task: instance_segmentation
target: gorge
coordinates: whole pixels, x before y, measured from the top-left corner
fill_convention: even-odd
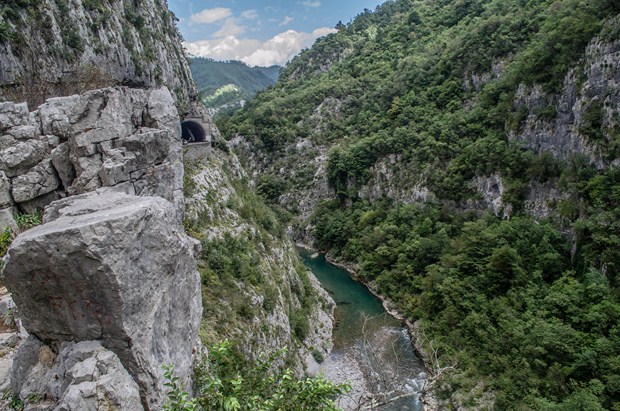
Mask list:
[[[344,409],[353,409],[357,407],[369,407],[373,402],[377,405],[371,408],[385,411],[402,410],[418,411],[423,409],[419,399],[425,383],[426,370],[414,350],[408,329],[398,320],[386,312],[381,301],[370,292],[364,285],[353,279],[349,273],[327,262],[325,256],[306,249],[300,249],[301,257],[336,303],[334,318],[333,349],[316,372],[324,372],[326,376],[336,382],[352,381],[354,389],[348,396],[340,400],[339,405]]]
[[[250,100],[241,110],[219,116],[214,122],[199,101],[172,13],[161,0],[7,0],[0,9],[0,208],[3,261],[0,313],[7,328],[0,335],[0,408],[34,410],[337,409],[377,409],[620,410],[620,227],[620,7],[615,0],[439,0],[391,0],[337,27],[283,67],[276,83]],[[340,295],[355,287],[348,276],[312,256],[302,255],[317,277],[301,261],[293,242],[308,244],[356,273],[358,278],[410,321],[412,335],[406,336],[398,322],[375,323],[346,317],[353,296]],[[384,312],[363,286],[353,294],[372,315]],[[402,360],[368,360],[383,356],[365,343],[374,339]],[[352,392],[319,377],[321,368],[337,382],[351,382]],[[413,338],[425,366],[414,355],[409,340]],[[372,405],[396,398],[402,402]]]
[[[441,409],[617,409],[618,283],[617,225],[618,201],[619,60],[618,2],[544,1],[492,1],[390,1],[364,12],[285,66],[275,86],[257,95],[243,110],[218,120],[219,127],[254,172],[256,188],[269,202],[291,214],[291,233],[296,240],[328,252],[333,259],[353,268],[361,280],[386,297],[417,326],[428,352],[436,353],[438,361],[428,363],[430,378],[441,376],[435,391]]]

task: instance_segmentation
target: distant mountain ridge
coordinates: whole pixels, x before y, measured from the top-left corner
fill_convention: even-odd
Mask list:
[[[246,100],[254,96],[257,92],[267,88],[275,83],[279,77],[281,66],[263,67],[251,67],[240,61],[232,61],[222,62],[207,58],[193,57],[190,61],[190,68],[197,87],[203,101],[208,108],[219,109],[241,105],[241,101]]]

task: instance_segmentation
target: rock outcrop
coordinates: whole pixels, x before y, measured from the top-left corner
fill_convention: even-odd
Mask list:
[[[197,95],[181,42],[181,37],[175,25],[176,17],[168,9],[165,0],[137,0],[133,1],[115,0],[96,1],[74,0],[37,0],[37,7],[25,7],[20,3],[7,4],[0,19],[4,32],[0,39],[0,97],[3,90],[9,94],[17,88],[25,86],[27,97],[38,97],[31,94],[43,94],[42,102],[46,97],[71,94],[109,85],[122,84],[147,88],[156,88],[164,85],[169,88],[181,113],[186,114]]]
[[[97,341],[117,355],[123,364],[138,383],[150,409],[159,409],[164,399],[161,372],[161,364],[174,364],[176,372],[185,379],[191,371],[192,352],[202,310],[199,282],[195,258],[197,242],[186,236],[178,223],[175,206],[160,197],[140,197],[103,190],[56,201],[46,208],[44,224],[27,231],[15,239],[5,258],[4,277],[28,331],[42,341],[54,346],[71,341]]]
[[[570,71],[564,80],[562,92],[557,96],[544,93],[540,86],[529,87],[521,86],[518,91],[515,107],[526,111],[527,117],[522,130],[512,133],[511,138],[520,141],[537,153],[548,152],[560,159],[566,161],[576,154],[584,155],[597,167],[602,168],[620,164],[617,154],[608,148],[613,142],[620,105],[620,41],[606,41],[598,37],[590,42],[582,65]],[[546,108],[550,108],[554,114],[550,120],[538,113]],[[592,128],[590,117],[601,124]],[[617,18],[612,20],[606,24],[617,24]]]
[[[21,233],[15,238],[4,259],[3,277],[30,338],[20,346],[13,365],[11,384],[14,393],[26,402],[26,410],[161,410],[165,400],[162,364],[174,365],[175,373],[188,388],[202,311],[200,281],[196,268],[196,257],[200,244],[186,235],[181,224],[184,212],[183,187],[183,165],[181,159],[180,120],[172,97],[166,88],[142,90],[117,87],[93,91],[80,95],[50,99],[31,114],[25,104],[0,103],[0,133],[7,144],[0,152],[0,202],[4,208],[1,213],[10,225],[12,210],[28,211],[45,208],[42,225]]]
[[[92,410],[101,411],[113,409],[120,411],[143,411],[138,386],[123,366],[117,355],[101,346],[100,342],[92,341],[75,343],[71,342],[63,342],[57,355],[32,335],[22,346],[17,362],[21,366],[14,369],[15,380],[21,381],[16,390],[36,404],[28,409],[68,411],[81,411]]]
[[[179,211],[183,210],[180,120],[172,96],[166,88],[144,90],[117,87],[93,91],[80,95],[50,99],[33,112],[28,111],[26,104],[0,103],[0,138],[6,145],[0,152],[0,208],[31,212],[61,198],[94,190],[100,187],[111,187],[130,194],[160,196],[174,203]]]

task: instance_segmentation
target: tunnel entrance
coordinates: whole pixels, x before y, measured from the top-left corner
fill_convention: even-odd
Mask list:
[[[182,134],[181,137],[184,142],[203,142],[207,141],[207,134],[202,124],[197,121],[193,120],[186,120],[181,123]]]

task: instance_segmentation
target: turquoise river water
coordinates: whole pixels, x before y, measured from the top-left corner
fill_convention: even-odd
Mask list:
[[[327,262],[325,256],[306,249],[298,249],[304,262],[314,274],[336,303],[334,314],[335,322],[333,333],[334,348],[330,356],[348,355],[354,357],[362,370],[369,390],[377,398],[384,400],[390,404],[373,408],[382,411],[420,411],[419,394],[423,386],[425,376],[423,367],[411,345],[408,331],[400,321],[387,314],[380,300],[376,297],[361,283],[353,279],[348,272]],[[397,401],[388,401],[396,397]]]

